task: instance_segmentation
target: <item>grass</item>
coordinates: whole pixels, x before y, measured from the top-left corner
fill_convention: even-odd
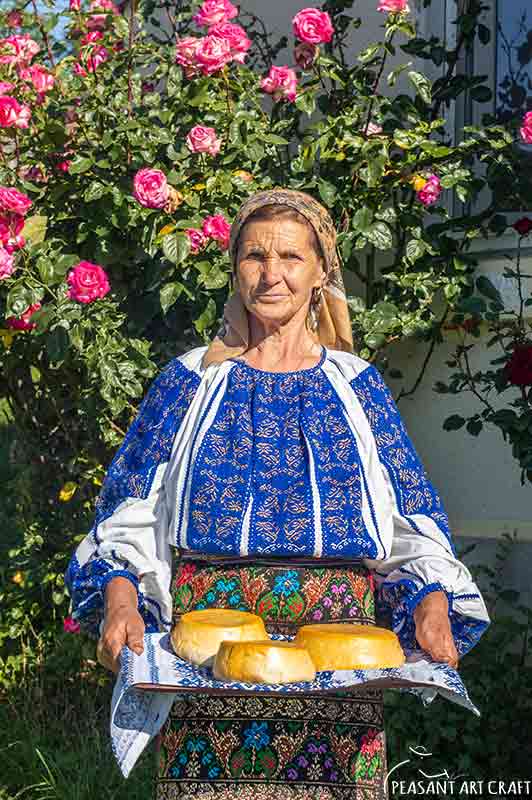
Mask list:
[[[17,691],[16,696],[0,706],[0,725],[4,733],[4,746],[0,748],[0,800],[95,800],[147,800],[153,776],[154,756],[151,748],[146,749],[127,782],[122,776],[111,753],[108,725],[110,687],[90,687],[80,681],[77,686],[73,684],[62,689],[58,685],[53,693],[45,692],[42,686],[35,685],[26,691]]]

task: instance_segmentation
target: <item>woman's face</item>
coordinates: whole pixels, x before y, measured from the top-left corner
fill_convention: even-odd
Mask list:
[[[322,263],[312,244],[312,232],[306,224],[289,219],[280,218],[275,220],[251,221],[245,224],[239,238],[236,273],[242,299],[247,310],[265,323],[284,324],[304,307],[302,314],[306,318],[313,288],[321,286],[324,278]]]

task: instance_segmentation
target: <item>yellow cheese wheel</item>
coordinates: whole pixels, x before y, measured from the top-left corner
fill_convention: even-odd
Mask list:
[[[222,641],[214,662],[213,671],[215,678],[222,680],[235,680],[265,684],[283,684],[302,681],[314,681],[316,672],[308,651],[292,642],[267,640],[263,641],[234,642]]]
[[[303,626],[299,629],[294,641],[308,650],[317,671],[332,670],[385,668],[401,666],[406,660],[397,635],[392,631],[378,626],[344,623],[331,623],[329,624],[314,624]]]
[[[225,609],[210,608],[184,613],[171,632],[171,640],[174,651],[178,656],[191,663],[203,666],[211,666],[221,642],[225,640],[235,641],[262,640],[268,637],[262,618],[257,615],[248,612]]]

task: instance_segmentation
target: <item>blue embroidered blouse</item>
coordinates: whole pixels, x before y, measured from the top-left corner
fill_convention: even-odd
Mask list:
[[[117,574],[129,578],[138,590],[139,608],[149,631],[163,630],[170,625],[172,608],[170,590],[173,545],[201,553],[241,555],[360,557],[375,574],[380,604],[392,614],[392,625],[407,652],[416,649],[413,610],[427,593],[436,590],[446,591],[453,634],[460,655],[470,649],[490,623],[485,604],[467,568],[457,559],[446,514],[439,495],[426,474],[388,388],[377,369],[357,356],[324,348],[320,362],[310,369],[281,373],[262,371],[233,358],[205,369],[200,364],[206,347],[197,348],[173,360],[153,382],[108,471],[97,503],[93,526],[72,557],[65,579],[73,600],[73,615],[96,634],[102,618],[105,585]]]

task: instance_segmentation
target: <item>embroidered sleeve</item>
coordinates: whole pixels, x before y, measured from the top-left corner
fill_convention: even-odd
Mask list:
[[[415,634],[414,609],[427,594],[434,591],[443,591],[447,594],[451,627],[458,653],[463,655],[474,646],[490,622],[487,610],[480,592],[467,568],[457,557],[449,526],[448,518],[440,497],[428,477],[406,429],[391,393],[378,370],[370,365],[351,381],[351,385],[369,421],[376,443],[379,457],[392,502],[394,529],[391,553],[387,559],[365,561],[374,571],[378,591],[378,602],[382,611],[388,614],[393,628],[399,636],[405,652],[410,653],[419,649]]]
[[[109,468],[95,507],[95,516],[91,530],[78,546],[64,578],[72,600],[74,618],[78,619],[86,631],[97,636],[103,616],[104,588],[113,577],[122,576],[130,580],[137,589],[139,610],[143,617],[148,631],[157,631],[169,627],[171,616],[170,581],[171,577],[171,557],[168,533],[169,520],[165,493],[164,478],[176,434],[200,380],[195,372],[187,369],[177,358],[153,381]]]

